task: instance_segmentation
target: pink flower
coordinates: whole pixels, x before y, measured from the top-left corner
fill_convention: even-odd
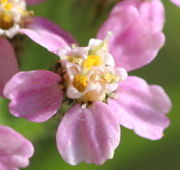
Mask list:
[[[31,142],[24,138],[24,137],[14,130],[8,127],[0,125],[0,169],[3,170],[17,170],[20,168],[24,168],[28,166],[29,164],[29,158],[31,158],[33,154],[34,150],[33,146],[31,143]]]
[[[68,45],[75,42],[75,41],[70,34],[66,32],[61,29],[56,25],[45,18],[32,16],[32,11],[28,11],[26,7],[28,3],[29,4],[36,4],[45,0],[18,0],[14,1],[10,0],[6,0],[4,1],[0,1],[0,50],[1,48],[0,55],[0,92],[0,96],[2,96],[3,87],[7,80],[18,71],[18,67],[13,49],[10,44],[6,38],[13,38],[17,34],[25,34],[38,44],[46,48],[50,51],[54,53],[61,47]]]
[[[170,0],[171,2],[180,7],[180,0]]]
[[[75,165],[82,161],[89,163],[102,164],[108,159],[112,158],[115,150],[120,141],[120,125],[133,129],[135,133],[147,139],[156,140],[160,139],[163,135],[164,129],[169,125],[169,121],[165,114],[169,112],[171,107],[171,103],[168,97],[164,91],[160,86],[154,85],[149,86],[143,79],[137,77],[129,76],[124,68],[115,67],[113,58],[108,49],[109,36],[103,41],[95,39],[91,39],[87,47],[67,47],[59,51],[60,63],[55,72],[40,70],[17,73],[6,85],[4,91],[4,96],[11,100],[9,107],[11,114],[17,117],[23,117],[31,121],[42,122],[47,120],[57,113],[62,103],[67,104],[70,109],[65,113],[59,126],[56,137],[58,149],[64,160],[70,164]]]
[[[112,32],[113,36],[109,43],[110,49],[111,54],[114,56],[117,66],[123,67],[129,71],[139,68],[151,62],[155,57],[160,49],[164,45],[165,37],[162,31],[164,24],[164,8],[162,2],[159,0],[152,0],[148,1],[144,0],[125,0],[120,2],[114,7],[105,23],[101,26],[97,36],[99,39],[103,39],[106,35],[108,31]]]

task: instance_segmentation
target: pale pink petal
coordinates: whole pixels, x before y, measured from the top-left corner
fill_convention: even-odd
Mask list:
[[[125,81],[120,84],[118,91],[118,95],[116,99],[109,99],[108,103],[112,110],[119,115],[119,120],[120,124],[130,129],[134,130],[136,134],[149,139],[154,140],[160,139],[163,135],[164,129],[169,125],[169,121],[165,114],[170,111],[171,106],[171,102],[169,98],[161,87],[156,85],[149,86],[143,79],[136,77],[128,77]]]
[[[57,132],[57,143],[58,149],[64,160],[70,164],[75,165],[82,161],[87,162],[85,163],[103,164],[107,159],[111,159],[113,156],[115,148],[118,146],[120,138],[120,128],[116,116],[106,104],[101,102],[95,102],[89,107],[84,109],[79,105],[74,106],[66,113],[61,122]]]
[[[41,3],[45,1],[48,1],[46,0],[26,0],[27,4],[30,5],[35,5],[39,3]]]
[[[29,160],[28,158],[17,155],[11,154],[13,155],[5,155],[0,158],[0,162],[9,168],[15,168],[19,167],[20,168],[24,168],[28,166],[29,164]]]
[[[0,169],[3,170],[13,170],[15,169],[11,169],[4,166],[6,165],[3,165],[0,161]]]
[[[9,107],[10,111],[14,116],[19,117],[23,117],[31,121],[38,122],[42,122],[47,120],[53,116],[57,111],[61,104],[63,93],[60,87],[59,88],[59,83],[61,80],[60,76],[52,72],[43,70],[38,71],[20,72],[15,75],[6,85],[4,91],[4,96],[11,100]]]
[[[21,135],[19,133],[8,127],[0,125],[0,166],[1,170],[18,170],[15,168],[23,168],[28,166],[29,164],[29,158],[33,156],[34,150],[32,143],[26,139]]]
[[[15,53],[12,46],[11,45],[5,38],[0,37],[0,96],[3,96],[3,90],[4,86],[9,79],[17,72],[18,72],[18,65],[16,59]]]
[[[180,7],[180,0],[170,0],[171,2]]]
[[[142,23],[144,20],[149,21],[149,24],[151,24],[153,30],[159,31],[163,31],[162,30],[164,26],[165,20],[165,11],[164,6],[161,0],[141,1],[143,0],[125,0],[127,1],[122,1],[116,5],[115,6],[111,12],[110,15],[113,15],[118,14],[125,9],[126,10],[131,7],[135,9],[137,12],[138,18],[142,20]]]
[[[26,26],[29,28],[23,28],[18,32],[25,34],[34,41],[40,45],[46,48],[50,51],[54,53],[56,53],[60,50],[59,49],[72,44],[76,42],[72,36],[67,32],[64,31],[55,24],[47,19],[46,18],[38,17],[34,17],[31,22]]]
[[[97,37],[100,39],[104,39],[106,36],[108,31],[112,31],[113,35],[109,43],[110,51],[114,58],[115,58],[116,66],[122,67],[129,71],[136,69],[145,65],[151,62],[156,56],[161,47],[163,46],[165,41],[165,37],[163,33],[162,34],[162,30],[164,23],[164,9],[160,1],[155,1],[158,5],[152,1],[147,1],[145,4],[144,1],[140,1],[142,4],[136,8],[136,4],[132,3],[121,6],[121,2],[123,5],[126,1],[122,1],[116,6],[112,12],[109,17],[101,27],[98,33]],[[127,1],[128,3],[132,1]]]

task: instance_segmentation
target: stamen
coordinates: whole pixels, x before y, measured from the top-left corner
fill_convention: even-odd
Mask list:
[[[79,91],[82,92],[86,89],[88,81],[87,83],[87,81],[88,79],[86,75],[78,74],[74,76],[73,86]]]
[[[102,64],[103,63],[101,57],[96,55],[89,55],[86,60],[82,63],[82,65],[85,69],[89,70],[94,66],[98,66]]]
[[[118,81],[118,76],[110,73],[108,73],[102,76],[102,78],[108,83],[118,82],[119,80]]]
[[[79,64],[81,57],[79,56],[68,56],[67,59],[68,61],[75,64]]]
[[[94,55],[95,54],[101,49],[106,46],[107,46],[108,43],[112,35],[112,33],[110,32],[108,32],[107,35],[103,41],[97,46],[93,49],[92,48],[89,52],[89,55]]]

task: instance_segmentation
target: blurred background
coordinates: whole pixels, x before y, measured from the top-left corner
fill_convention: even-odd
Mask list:
[[[180,9],[172,4],[168,1],[165,2],[166,12],[166,19],[165,32],[167,39],[165,47],[160,52],[157,58],[149,65],[136,71],[129,73],[132,75],[136,75],[144,78],[150,84],[158,84],[164,87],[172,100],[173,104],[173,108],[169,116],[171,120],[171,126],[165,131],[165,135],[163,139],[159,141],[152,141],[136,136],[133,132],[122,127],[121,143],[115,152],[114,158],[105,162],[103,166],[90,165],[83,163],[77,166],[71,166],[63,161],[56,148],[56,140],[55,142],[56,129],[60,121],[56,119],[49,120],[48,122],[38,124],[36,123],[31,123],[23,119],[17,119],[10,115],[7,108],[8,101],[4,99],[0,99],[0,124],[8,125],[20,132],[33,142],[35,146],[35,154],[31,161],[31,163],[27,170],[94,170],[149,170],[180,170],[180,102],[180,76]],[[48,0],[47,2],[30,8],[30,9],[34,10],[36,15],[46,17],[58,24],[66,30],[73,34],[81,45],[86,46],[89,39],[95,37],[99,26],[107,16],[114,3],[103,5],[100,0]],[[24,41],[26,47],[20,57],[21,70],[50,69],[58,58],[45,49],[37,45],[27,38]]]

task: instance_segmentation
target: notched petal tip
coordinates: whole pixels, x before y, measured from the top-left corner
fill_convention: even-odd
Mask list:
[[[83,161],[87,163],[91,163],[99,165],[104,163],[108,159],[112,159],[115,149],[118,145],[120,140],[120,128],[115,116],[107,105],[101,102],[95,102],[91,107],[84,109],[79,105],[73,106],[65,115],[62,121],[59,126],[56,139],[57,141],[57,146],[60,153],[64,160],[68,163],[72,165],[76,165]]]
[[[0,151],[1,155],[0,160],[0,168],[6,169],[10,168],[15,169],[20,168],[24,168],[28,166],[29,164],[29,158],[31,158],[34,152],[34,148],[31,142],[24,137],[20,134],[14,130],[6,126],[2,126],[1,124],[0,129]],[[1,162],[2,164],[4,166],[1,166]]]
[[[170,111],[171,107],[171,102],[169,98],[165,92],[160,86],[154,85],[149,86],[143,79],[137,77],[129,76],[125,81],[120,84],[118,92],[118,98],[114,99],[109,99],[108,103],[113,111],[118,115],[119,119],[119,123],[127,128],[132,129],[136,132],[135,133],[142,137],[153,140],[157,140],[163,137],[163,131],[169,126],[170,122],[166,115]]]
[[[106,35],[108,31],[112,32],[114,36],[110,39],[109,45],[110,51],[115,59],[116,66],[125,68],[126,70],[131,71],[144,66],[150,63],[157,55],[157,54],[164,44],[165,40],[165,36],[163,34],[162,29],[164,25],[164,8],[161,1],[148,1],[148,3],[143,1],[122,1],[117,4],[113,9],[108,18],[100,28],[97,35],[98,39],[103,39]]]
[[[38,70],[36,71],[20,72],[15,75],[6,85],[4,91],[4,96],[11,100],[9,107],[11,114],[17,117],[22,117],[34,122],[43,122],[51,118],[57,111],[61,104],[63,93],[62,89],[59,87],[59,83],[61,80],[60,76],[52,72],[43,70]]]

